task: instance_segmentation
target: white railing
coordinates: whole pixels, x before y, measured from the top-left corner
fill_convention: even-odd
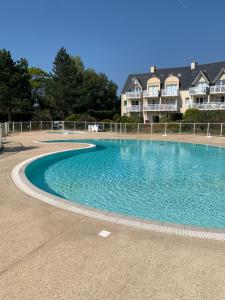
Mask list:
[[[179,90],[177,89],[178,90],[163,89],[161,91],[161,96],[164,97],[175,97],[179,95]]]
[[[189,94],[192,95],[203,95],[207,94],[208,90],[208,87],[191,87],[193,88],[189,88]]]
[[[177,104],[151,104],[147,105],[144,105],[143,108],[144,111],[177,111]]]
[[[129,98],[142,98],[142,92],[141,91],[139,92],[126,92],[126,97]]]
[[[189,108],[193,108],[201,110],[225,110],[225,103],[223,102],[210,102],[208,103],[195,103],[189,104]]]
[[[143,93],[143,97],[148,98],[155,98],[159,97],[159,90],[144,90]]]
[[[214,85],[216,86],[211,86],[210,89],[210,93],[213,94],[221,93],[225,93],[225,85]]]
[[[142,111],[143,107],[142,105],[130,105],[132,106],[127,106],[127,112],[138,112]]]
[[[181,122],[177,123],[152,123],[148,122],[144,123],[125,123],[103,122],[97,122],[59,121],[55,122],[51,121],[30,121],[26,122],[18,122],[2,123],[2,131],[3,137],[9,134],[17,133],[21,133],[29,131],[35,132],[36,131],[42,131],[44,135],[45,139],[49,139],[47,133],[57,132],[60,134],[76,134],[76,132],[88,132],[90,125],[96,127],[101,132],[107,132],[121,134],[157,134],[161,135],[178,134],[194,134],[205,135],[209,137],[213,136],[221,136],[225,137],[225,123],[185,123]],[[170,104],[161,104],[164,105],[172,105]],[[79,138],[83,138],[80,135]],[[92,134],[91,132],[88,134]]]

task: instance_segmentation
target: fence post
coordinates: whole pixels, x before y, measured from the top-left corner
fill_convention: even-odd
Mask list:
[[[15,131],[15,126],[13,121],[13,135]]]
[[[32,130],[32,122],[30,120],[30,133]]]
[[[207,125],[207,137],[209,133],[209,122]]]
[[[43,125],[41,120],[40,122],[41,132],[43,129]]]
[[[76,122],[74,120],[74,132],[76,129]]]
[[[23,131],[22,122],[21,123],[21,133]]]
[[[125,122],[125,126],[124,129],[126,135],[126,124]]]
[[[51,122],[52,132],[53,130],[53,121],[51,121]]]
[[[223,132],[223,124],[221,123],[220,136],[222,136]]]
[[[86,125],[87,125],[85,120],[85,132],[87,130]]]
[[[163,136],[167,136],[167,123],[165,123],[165,134],[164,132]]]
[[[179,125],[179,136],[181,133],[181,122]]]
[[[112,123],[110,121],[110,132],[112,132]]]
[[[193,133],[195,136],[196,127],[195,129],[195,124],[194,122]]]
[[[138,124],[138,135],[140,131],[139,124],[138,122]]]
[[[210,123],[208,123],[207,126],[207,137],[210,138],[211,137],[209,129]]]
[[[5,129],[5,134],[7,137],[8,133],[7,129],[8,127],[7,122],[5,122],[5,127],[4,125]]]
[[[152,136],[153,132],[153,123],[151,121],[151,128],[150,126],[151,134]]]

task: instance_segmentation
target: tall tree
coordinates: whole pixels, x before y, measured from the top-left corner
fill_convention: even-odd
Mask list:
[[[39,68],[35,67],[30,67],[29,69],[31,89],[32,95],[32,102],[35,108],[35,106],[41,107],[39,108],[42,109],[45,107],[45,100],[48,87],[49,80],[51,80],[49,74],[43,70]]]
[[[85,103],[86,107],[86,109],[98,111],[101,110],[105,111],[109,110],[113,110],[116,109],[118,100],[117,93],[117,85],[110,80],[109,80],[105,74],[101,73],[96,73],[93,69],[89,69],[85,71],[84,76],[84,92],[82,96],[83,103]]]
[[[79,101],[80,95],[80,89],[82,82],[82,73],[79,69],[71,56],[67,53],[66,49],[62,47],[58,52],[55,58],[53,65],[53,73],[52,80],[53,78],[52,87],[52,94],[53,104],[58,113],[58,117],[64,118],[66,116],[74,112],[74,108]]]
[[[2,111],[7,113],[8,117],[8,121],[11,121],[13,113],[30,112],[32,107],[31,102],[31,97],[30,76],[28,70],[28,64],[25,59],[21,59],[15,63],[11,56],[10,52],[4,49],[0,51],[0,107]]]

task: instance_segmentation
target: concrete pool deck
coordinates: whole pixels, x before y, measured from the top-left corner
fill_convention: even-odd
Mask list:
[[[225,299],[225,243],[221,242],[188,238],[145,231],[93,219],[62,210],[39,201],[25,194],[14,185],[11,178],[11,172],[14,166],[24,160],[36,155],[68,148],[74,148],[75,144],[37,144],[32,141],[56,139],[107,138],[144,138],[166,140],[176,140],[225,146],[225,138],[210,138],[195,136],[169,136],[165,137],[154,135],[120,135],[104,133],[75,135],[53,135],[41,132],[31,132],[8,137],[9,143],[5,145],[8,151],[0,155],[0,234],[1,238],[0,251],[0,299],[214,299]],[[104,229],[112,233],[106,239],[97,234]]]

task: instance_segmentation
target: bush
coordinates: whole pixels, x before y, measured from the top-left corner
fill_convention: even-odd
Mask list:
[[[184,117],[184,121],[186,122],[195,123],[199,122],[203,122],[202,117],[201,111],[200,111],[196,109],[189,109],[185,112]]]
[[[33,113],[32,120],[35,121],[50,121],[52,120],[52,116],[50,111],[46,109],[44,110],[39,110]]]
[[[93,117],[88,114],[72,114],[68,116],[65,119],[65,121],[74,121],[85,122],[83,121],[92,122],[96,122],[96,118]]]
[[[108,123],[113,123],[113,121],[109,119],[104,119],[102,120],[101,121],[101,122]]]
[[[68,116],[65,118],[65,121],[79,121],[81,116],[80,114],[72,114]]]
[[[89,110],[88,113],[91,117],[93,117],[98,120],[108,119],[112,120],[110,119],[113,119],[114,116],[116,111],[115,110],[105,111],[101,110],[99,111]]]
[[[120,123],[143,123],[143,119],[142,117],[130,116],[131,117],[125,116],[119,116],[116,120],[115,118],[115,122]]]
[[[170,114],[165,114],[160,117],[160,123],[172,122],[181,121],[183,116],[183,114],[181,113],[168,113]]]
[[[184,117],[184,122],[197,123],[224,123],[225,121],[225,111],[202,111],[195,109],[189,109],[185,112]]]

